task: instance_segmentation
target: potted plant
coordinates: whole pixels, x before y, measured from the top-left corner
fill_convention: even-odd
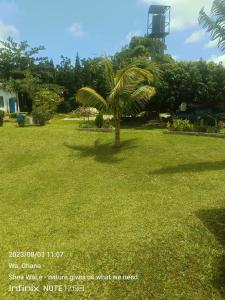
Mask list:
[[[17,114],[16,119],[19,127],[24,127],[25,126],[26,116],[25,114]]]

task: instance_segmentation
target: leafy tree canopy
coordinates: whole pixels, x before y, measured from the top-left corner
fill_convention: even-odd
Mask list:
[[[24,71],[28,69],[32,70],[36,62],[39,62],[47,58],[40,58],[37,56],[41,50],[46,49],[42,46],[32,48],[28,45],[27,41],[23,41],[19,43],[15,42],[10,36],[6,41],[0,41],[0,79],[5,80],[12,78],[22,78]]]

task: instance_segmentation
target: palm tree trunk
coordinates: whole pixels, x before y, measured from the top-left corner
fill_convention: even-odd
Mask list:
[[[115,145],[116,147],[120,147],[120,121],[121,120],[117,119],[115,121]]]

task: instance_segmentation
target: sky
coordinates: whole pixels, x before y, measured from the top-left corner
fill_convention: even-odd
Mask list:
[[[45,45],[46,50],[41,54],[53,59],[55,63],[59,63],[61,55],[67,56],[74,62],[77,51],[81,58],[112,55],[126,45],[134,35],[142,35],[146,34],[148,9],[151,4],[171,5],[171,34],[166,38],[167,48],[167,53],[171,54],[176,60],[197,60],[201,58],[208,61],[223,62],[225,66],[225,56],[217,47],[215,42],[210,41],[209,35],[198,24],[198,15],[201,8],[205,7],[206,12],[209,12],[213,1],[207,0],[102,0],[0,0],[0,39],[5,40],[8,36],[12,36],[17,41],[27,40],[29,45],[33,47],[41,45]]]

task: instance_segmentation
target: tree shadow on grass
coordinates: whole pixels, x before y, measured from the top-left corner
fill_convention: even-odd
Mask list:
[[[101,143],[99,139],[98,139],[94,141],[94,145],[71,145],[65,144],[66,147],[70,149],[74,150],[80,154],[80,157],[92,157],[97,161],[101,163],[106,163],[110,164],[117,163],[123,160],[125,158],[117,157],[117,155],[125,150],[131,149],[136,147],[135,144],[136,139],[133,139],[122,141],[120,147],[116,147],[111,143]]]
[[[158,169],[151,172],[151,174],[157,175],[170,174],[180,173],[191,172],[203,172],[208,171],[225,170],[225,161],[216,161],[214,162],[200,162],[196,163],[180,164],[180,165],[163,168]]]
[[[201,210],[196,213],[197,216],[214,236],[215,236],[216,240],[221,244],[225,251],[225,208],[220,208],[222,209],[217,209]],[[217,263],[216,274],[215,274],[213,279],[213,283],[216,289],[220,292],[221,296],[225,299],[225,254],[218,259]]]

